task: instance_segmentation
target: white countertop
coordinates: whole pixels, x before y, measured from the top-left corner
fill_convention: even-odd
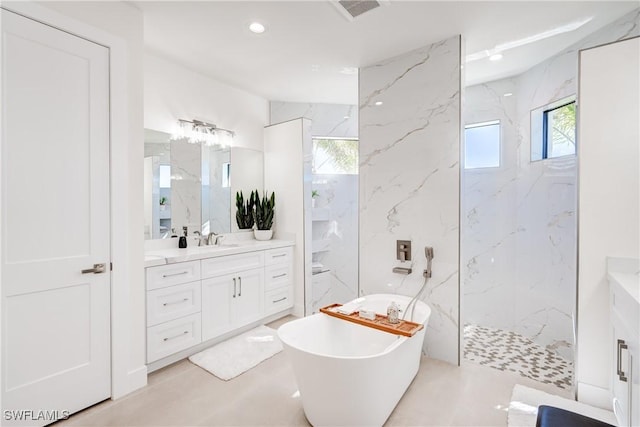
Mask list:
[[[267,249],[273,249],[295,245],[293,241],[289,240],[272,239],[267,241],[249,240],[243,240],[228,244],[217,246],[193,246],[182,249],[176,247],[170,248],[146,251],[145,254],[145,267],[150,267],[180,262],[197,260],[214,257],[238,254]],[[177,245],[177,239],[172,239]]]
[[[631,298],[633,298],[639,306],[640,304],[640,262],[636,259],[618,258],[608,257],[608,279],[610,283],[619,285]]]

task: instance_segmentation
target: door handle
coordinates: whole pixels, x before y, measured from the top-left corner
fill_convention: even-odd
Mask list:
[[[239,291],[238,296],[241,297],[241,293],[242,287],[241,277],[238,277],[239,287]]]
[[[91,273],[98,274],[104,273],[106,270],[106,265],[103,263],[93,264],[93,268],[87,269],[85,269],[81,270],[82,274],[87,274]]]
[[[617,373],[619,377],[620,381],[627,382],[628,378],[626,377],[621,365],[622,363],[622,350],[624,349],[628,349],[628,345],[626,344],[624,340],[617,339]]]
[[[233,298],[236,298],[236,278],[233,278],[234,287],[233,294]]]

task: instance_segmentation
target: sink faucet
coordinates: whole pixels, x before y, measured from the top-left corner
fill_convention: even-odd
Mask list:
[[[201,235],[201,233],[197,230],[196,230],[192,233],[198,237],[198,246],[203,246],[207,245],[207,238]]]
[[[214,232],[210,232],[207,238],[206,238],[208,246],[209,245],[220,245],[220,241],[225,237]]]

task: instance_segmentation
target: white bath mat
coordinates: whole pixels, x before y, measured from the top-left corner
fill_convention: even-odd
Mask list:
[[[263,361],[282,351],[282,344],[277,335],[278,331],[263,325],[258,327],[189,357],[190,361],[221,379],[227,381],[256,366]]]
[[[617,421],[613,412],[598,408],[575,401],[530,388],[522,385],[516,384],[513,390],[511,400],[508,411],[508,427],[535,427],[536,423],[538,406],[543,405],[553,406],[581,414],[613,425],[617,425]]]

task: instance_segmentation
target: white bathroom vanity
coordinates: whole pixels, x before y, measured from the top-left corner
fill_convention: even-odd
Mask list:
[[[293,305],[293,242],[286,240],[274,240],[263,242],[252,240],[243,240],[220,246],[196,246],[183,249],[171,248],[145,252],[146,281],[147,348],[146,361],[151,372],[193,354],[245,329],[289,314]]]

